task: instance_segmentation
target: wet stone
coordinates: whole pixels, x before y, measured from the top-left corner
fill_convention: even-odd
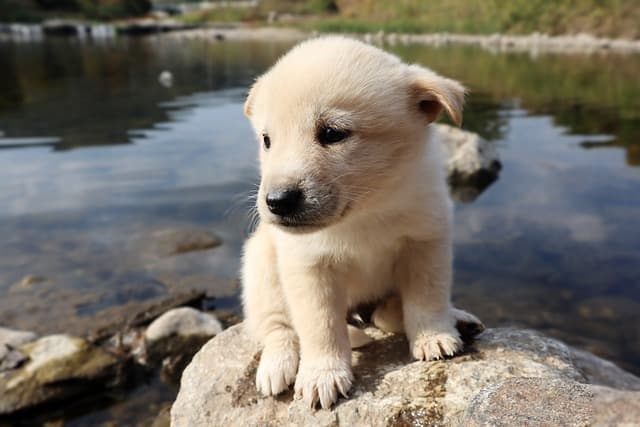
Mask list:
[[[190,307],[180,307],[168,311],[156,319],[150,324],[145,333],[146,340],[151,343],[174,336],[186,336],[197,335],[214,336],[222,331],[222,326],[218,320],[213,316]]]
[[[84,393],[116,384],[119,380],[120,360],[82,339],[66,335],[51,335],[23,345],[18,348],[28,359],[25,363],[0,375],[0,393],[3,397],[0,401],[0,416],[22,411],[51,401],[65,399]]]

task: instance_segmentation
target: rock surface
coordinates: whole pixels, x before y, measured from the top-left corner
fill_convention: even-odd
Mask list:
[[[491,329],[484,332],[457,357],[447,360],[424,363],[409,359],[406,340],[403,336],[385,334],[370,328],[366,332],[376,338],[371,344],[353,352],[355,382],[349,399],[340,400],[332,411],[322,410],[313,411],[292,397],[291,390],[278,398],[264,398],[256,393],[254,379],[259,359],[259,347],[244,334],[243,325],[237,325],[220,334],[205,345],[184,372],[178,397],[171,410],[172,425],[177,427],[216,425],[234,426],[263,425],[297,425],[320,426],[355,425],[385,426],[440,425],[570,425],[640,423],[640,379],[601,359],[573,349],[562,343],[533,331],[509,329]]]
[[[49,401],[67,398],[102,386],[106,383],[118,381],[119,360],[113,356],[81,339],[66,335],[51,335],[23,345],[18,348],[27,358],[26,362],[19,368],[0,373],[0,416],[27,409]]]
[[[448,176],[452,196],[460,201],[467,202],[473,200],[497,179],[501,166],[497,150],[494,144],[483,139],[477,134],[446,125],[437,124],[432,127],[435,135],[443,144],[447,158]]]

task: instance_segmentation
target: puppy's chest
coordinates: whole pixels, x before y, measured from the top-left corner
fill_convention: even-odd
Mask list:
[[[342,274],[340,285],[347,290],[349,305],[353,305],[379,298],[387,294],[393,285],[393,271],[402,243],[400,239],[379,244],[359,245],[357,250],[352,251],[339,259],[337,268]]]

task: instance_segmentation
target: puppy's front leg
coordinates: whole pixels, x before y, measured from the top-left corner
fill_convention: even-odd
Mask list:
[[[447,237],[428,241],[409,241],[401,252],[395,267],[396,279],[400,289],[405,331],[410,344],[410,350],[415,358],[421,360],[431,360],[453,355],[463,347],[460,335],[455,326],[456,314],[450,303],[450,295],[452,276],[452,243]]]
[[[298,367],[299,358],[298,341],[288,316],[281,285],[278,279],[275,250],[263,226],[259,226],[253,236],[246,242],[243,266],[243,296],[246,324],[249,332],[264,346],[256,376],[256,387],[263,395],[276,395],[286,390],[293,383]]]
[[[318,400],[323,408],[328,408],[338,399],[338,391],[345,397],[352,385],[353,378],[351,367],[351,351],[347,333],[346,314],[346,296],[344,290],[338,286],[335,272],[325,266],[308,266],[284,261],[279,265],[284,290],[294,328],[298,334],[301,353],[300,364],[295,384],[296,395],[314,408]]]

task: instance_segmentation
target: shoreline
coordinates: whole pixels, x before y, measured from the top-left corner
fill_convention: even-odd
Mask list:
[[[538,33],[527,35],[504,35],[500,34],[484,35],[437,33],[413,34],[387,33],[381,31],[377,33],[321,33],[316,31],[308,32],[289,27],[258,27],[254,28],[241,26],[230,28],[203,28],[167,33],[169,37],[184,38],[199,38],[220,40],[224,39],[237,40],[258,40],[262,39],[277,40],[301,40],[322,35],[341,35],[361,39],[369,43],[394,45],[401,44],[420,44],[439,47],[449,45],[465,45],[476,46],[496,53],[513,52],[577,54],[606,53],[610,52],[618,54],[640,54],[640,40],[599,38],[586,34],[555,36],[550,36]]]
[[[400,33],[380,31],[376,33],[343,33],[307,31],[292,27],[259,26],[255,27],[242,24],[227,24],[200,26],[195,27],[174,21],[165,21],[139,20],[121,23],[100,23],[63,20],[59,21],[46,21],[41,24],[16,24],[0,23],[0,42],[37,42],[49,37],[75,37],[83,39],[109,39],[120,36],[150,36],[165,35],[175,38],[225,40],[254,40],[295,41],[325,35],[342,35],[361,39],[369,43],[384,44],[420,44],[432,46],[461,45],[476,46],[496,53],[513,52],[575,54],[607,53],[624,54],[640,54],[640,40],[596,37],[586,33],[553,36],[537,33],[522,35],[496,34],[424,33],[418,34]]]

